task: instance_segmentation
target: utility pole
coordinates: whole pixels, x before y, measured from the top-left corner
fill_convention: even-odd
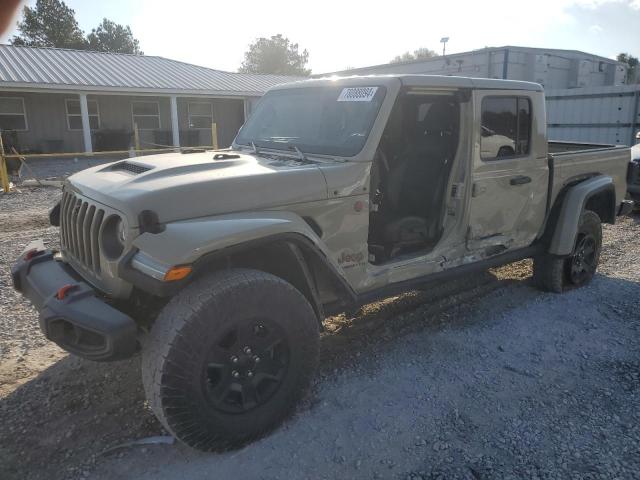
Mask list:
[[[442,55],[445,56],[446,50],[446,44],[449,40],[449,37],[442,37],[440,41],[443,45]]]

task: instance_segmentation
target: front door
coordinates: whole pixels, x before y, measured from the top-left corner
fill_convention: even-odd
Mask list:
[[[472,165],[472,185],[467,242],[468,249],[473,251],[490,249],[488,253],[497,253],[530,245],[536,237],[544,219],[546,207],[546,193],[548,186],[548,166],[545,147],[541,155],[536,155],[537,146],[544,145],[544,125],[536,120],[545,118],[544,105],[539,92],[475,91],[474,101],[475,137]],[[534,106],[539,106],[540,111],[534,111]]]

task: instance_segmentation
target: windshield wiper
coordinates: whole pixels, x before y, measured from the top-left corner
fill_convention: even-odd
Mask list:
[[[300,160],[304,162],[309,163],[310,161],[302,151],[296,145],[292,145],[291,148],[297,153]]]
[[[295,145],[290,144],[289,145],[287,141],[287,149],[295,151],[298,160],[305,163],[310,163],[315,164],[315,161],[308,158],[306,154],[299,149],[300,148]],[[254,142],[255,141],[250,141],[248,146],[252,149],[252,154],[259,155],[260,151]],[[277,150],[279,149],[274,149]]]

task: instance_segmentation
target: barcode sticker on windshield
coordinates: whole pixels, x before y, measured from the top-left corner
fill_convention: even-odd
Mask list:
[[[344,88],[338,97],[337,101],[362,101],[367,102],[371,101],[377,91],[378,87],[350,87],[348,88]]]

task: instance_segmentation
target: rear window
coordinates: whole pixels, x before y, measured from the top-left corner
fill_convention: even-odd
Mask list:
[[[485,97],[482,102],[481,125],[481,155],[483,160],[493,160],[526,155],[530,152],[531,126],[531,103],[529,98],[513,96],[502,96],[500,97]]]

